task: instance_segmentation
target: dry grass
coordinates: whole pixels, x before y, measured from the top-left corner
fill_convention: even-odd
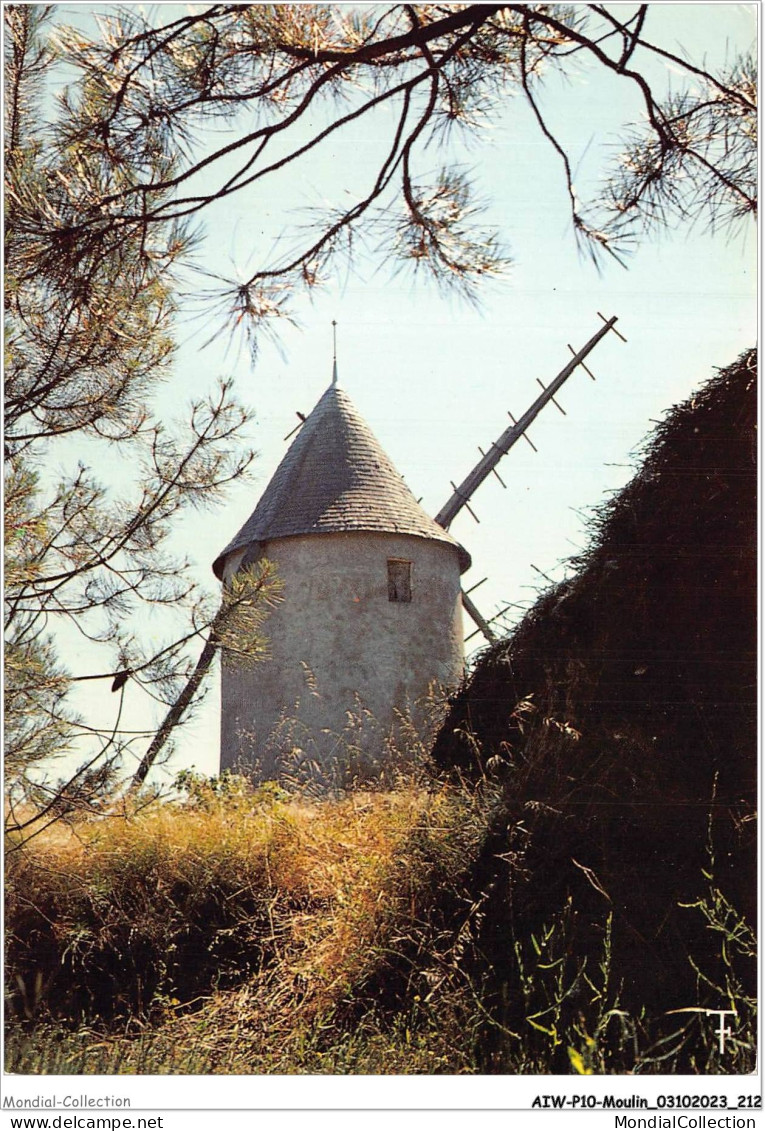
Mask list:
[[[429,790],[414,785],[387,792],[355,793],[335,800],[311,801],[238,782],[221,793],[199,791],[186,805],[156,803],[133,818],[113,817],[43,834],[24,849],[10,855],[7,882],[8,963],[16,984],[10,996],[14,1011],[30,1020],[46,1013],[59,1017],[147,1016],[168,1000],[185,1005],[197,996],[278,970],[276,980],[306,1012],[322,1011],[340,1000],[374,965],[399,930],[422,912],[436,887],[460,872],[480,836],[468,796],[451,787]]]
[[[477,792],[401,780],[396,789],[359,792],[317,802],[271,786],[254,789],[241,779],[230,778],[211,786],[191,779],[189,800],[182,804],[154,804],[133,817],[112,817],[46,833],[9,858],[7,917],[11,1015],[7,1052],[10,1070],[33,1072],[467,1072],[474,1060],[464,1012],[458,1007],[450,1023],[443,1008],[436,1019],[418,995],[404,1015],[373,1001],[375,990],[406,953],[425,962],[434,894],[451,888],[460,898],[460,878],[480,845],[486,821],[485,806]]]
[[[512,1030],[496,1018],[495,989],[480,972],[482,926],[492,895],[469,892],[499,800],[489,791],[400,782],[397,790],[360,793],[318,802],[230,779],[214,786],[196,782],[186,804],[155,804],[134,817],[111,818],[45,834],[11,857],[7,915],[12,1006],[6,1044],[6,1071],[61,1074],[172,1073],[504,1073],[664,1071],[671,1056],[687,1071],[748,1071],[754,1062],[754,1004],[735,977],[739,952],[751,961],[753,943],[745,925],[708,881],[708,894],[696,908],[729,957],[725,984],[716,991],[736,1003],[742,1028],[735,1064],[715,1062],[715,1043],[693,1018],[670,1034],[622,1010],[619,994],[624,972],[613,968],[609,914],[596,964],[573,950],[572,904],[550,913],[545,927],[509,948],[520,989],[523,1022]]]

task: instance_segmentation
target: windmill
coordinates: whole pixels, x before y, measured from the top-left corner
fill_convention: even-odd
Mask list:
[[[579,367],[596,380],[584,360],[609,331],[626,341],[610,320],[599,313],[603,325],[577,352],[548,385],[537,379],[542,391],[518,421],[510,414],[511,422],[459,484],[434,519],[426,515],[339,384],[335,343],[331,384],[309,416],[298,413],[299,423],[285,439],[298,433],[250,517],[213,563],[216,576],[226,585],[236,573],[266,556],[275,562],[285,584],[285,601],[268,615],[273,657],[246,669],[224,654],[222,665],[221,768],[244,769],[260,781],[282,775],[280,742],[315,764],[326,782],[348,743],[346,721],[365,711],[390,738],[392,725],[434,684],[455,688],[464,671],[463,608],[489,643],[497,638],[491,624],[507,610],[485,619],[459,580],[472,559],[448,529],[463,507],[477,519],[471,503],[478,488],[492,473],[504,485],[496,466],[521,437],[535,450],[527,430],[550,401],[563,413],[555,395]],[[137,771],[133,782],[140,785],[211,661],[216,649],[210,639],[182,698],[171,710]],[[368,749],[359,751],[368,769],[375,761]]]

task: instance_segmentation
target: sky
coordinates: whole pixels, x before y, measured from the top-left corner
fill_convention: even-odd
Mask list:
[[[645,238],[624,268],[610,259],[598,270],[577,252],[559,159],[539,132],[522,97],[509,98],[489,130],[456,151],[457,160],[469,170],[514,261],[506,283],[487,287],[477,308],[448,297],[362,253],[351,272],[337,273],[313,299],[295,303],[296,326],[283,325],[279,347],[264,340],[255,361],[203,314],[192,292],[180,308],[175,373],[157,403],[166,411],[212,388],[218,376],[233,377],[238,397],[256,413],[250,436],[259,454],[250,483],[237,485],[217,509],[183,519],[173,534],[175,547],[191,559],[196,580],[215,593],[211,562],[248,517],[288,446],[283,439],[326,390],[332,371],[332,321],[337,320],[339,380],[427,512],[434,515],[481,455],[508,425],[508,410],[518,417],[569,359],[602,324],[597,312],[616,317],[626,343],[609,333],[586,362],[598,381],[578,370],[557,398],[566,416],[549,404],[530,431],[537,453],[521,440],[498,467],[507,489],[490,476],[471,502],[479,522],[463,511],[450,530],[473,555],[465,589],[485,579],[472,596],[487,619],[509,606],[504,625],[514,624],[548,582],[565,577],[568,558],[586,546],[588,514],[635,473],[637,447],[663,413],[756,341],[756,232],[727,239],[697,227]],[[205,218],[200,266],[236,277],[264,261],[295,228],[290,208],[347,201],[371,182],[387,124],[383,115],[344,141],[325,146],[293,176],[269,183]],[[582,69],[544,90],[544,111],[571,153],[577,188],[584,197],[617,147],[620,127],[639,118],[640,106],[626,84]],[[651,4],[645,31],[654,41],[715,67],[755,42],[757,13],[754,4]],[[172,762],[157,770],[158,780],[168,781],[182,768],[217,773],[219,712],[217,671],[196,720],[178,734]],[[114,708],[106,685],[88,687],[84,707],[94,715]],[[654,82],[675,89],[682,83],[675,69],[658,59],[651,64]],[[59,5],[60,15],[81,21],[105,6]],[[72,642],[71,667],[85,671],[90,661],[85,645]],[[426,172],[437,168],[443,155],[428,151],[419,164]],[[468,655],[484,644],[479,635],[468,642]],[[126,708],[139,713],[138,702],[127,697]],[[476,627],[466,618],[466,636]]]

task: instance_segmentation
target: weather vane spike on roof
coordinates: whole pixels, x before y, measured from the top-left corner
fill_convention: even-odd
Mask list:
[[[333,363],[332,386],[336,386],[338,382],[337,363],[337,339],[336,332],[337,322],[332,319],[333,335]]]

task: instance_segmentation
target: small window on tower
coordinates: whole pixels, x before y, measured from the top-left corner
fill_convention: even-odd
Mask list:
[[[388,593],[389,601],[398,602],[411,602],[411,582],[412,562],[404,559],[388,559]]]

